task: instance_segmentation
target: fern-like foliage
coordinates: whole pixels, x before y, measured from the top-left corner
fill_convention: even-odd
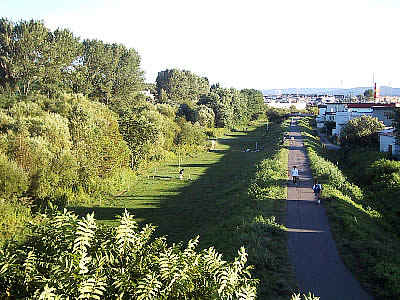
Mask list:
[[[44,289],[37,298],[37,299],[42,300],[55,300],[62,299],[62,296],[56,294],[56,288],[52,287],[49,287],[46,283],[46,285],[44,288]]]
[[[169,246],[165,237],[152,238],[155,228],[149,224],[139,229],[132,215],[126,211],[120,218],[120,225],[116,228],[97,224],[92,213],[79,220],[76,215],[68,211],[58,212],[53,209],[41,216],[42,222],[31,227],[31,233],[22,244],[12,243],[5,244],[0,251],[0,298],[49,299],[255,299],[257,281],[251,278],[244,248],[240,249],[234,262],[224,261],[221,255],[213,248],[200,251],[195,251],[199,241],[199,236],[189,242],[183,250],[181,244]]]
[[[309,292],[308,295],[304,294],[302,296],[299,294],[293,294],[291,300],[318,300],[321,298],[314,295]]]
[[[162,282],[159,281],[157,277],[159,277],[154,273],[147,275],[139,281],[138,285],[137,286],[136,295],[138,300],[150,300],[157,299],[160,292],[162,286]]]
[[[116,236],[116,243],[118,247],[120,254],[122,255],[128,251],[130,251],[135,242],[135,237],[137,228],[137,224],[132,215],[126,210],[120,218],[120,224],[117,229]]]
[[[82,220],[78,222],[78,226],[76,230],[74,244],[73,249],[73,253],[80,253],[78,254],[86,253],[90,247],[92,239],[94,238],[97,225],[94,218],[94,212],[91,214],[87,214],[86,218],[83,218]]]
[[[106,290],[106,277],[98,277],[96,273],[95,275],[90,277],[81,283],[79,287],[79,294],[80,294],[78,299],[94,299],[98,300],[102,299],[104,294]]]

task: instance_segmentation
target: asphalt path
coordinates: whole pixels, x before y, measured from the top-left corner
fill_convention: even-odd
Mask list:
[[[295,139],[290,147],[288,168],[290,181],[288,185],[286,226],[288,230],[288,240],[289,256],[295,271],[296,279],[300,292],[306,294],[310,292],[324,300],[361,300],[374,298],[365,292],[352,274],[348,271],[338,253],[335,242],[332,237],[329,223],[322,204],[316,204],[312,190],[313,182],[312,174],[299,129],[295,120],[291,127],[290,133]],[[299,170],[299,180],[297,186],[292,183],[290,171],[295,164]]]

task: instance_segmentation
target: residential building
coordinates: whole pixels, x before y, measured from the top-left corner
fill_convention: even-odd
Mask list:
[[[393,105],[395,106],[382,106],[378,105],[380,106],[374,106],[373,109],[373,116],[379,118],[377,119],[383,122],[385,126],[392,126],[393,119],[394,117],[394,113],[393,108],[397,106]]]
[[[400,145],[396,144],[396,139],[393,128],[389,129],[383,130],[378,133],[379,139],[380,148],[380,152],[386,152],[390,153],[393,157],[400,158]]]
[[[340,136],[340,133],[345,125],[351,120],[358,117],[365,115],[373,116],[377,118],[387,126],[392,126],[392,120],[394,116],[394,112],[393,111],[394,107],[400,106],[400,104],[396,103],[328,103],[319,106],[319,114],[316,119],[317,123],[317,128],[323,128],[326,121],[332,121],[336,123],[336,127],[332,131],[332,135],[336,135]]]

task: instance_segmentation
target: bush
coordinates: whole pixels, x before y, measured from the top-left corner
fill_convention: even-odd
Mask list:
[[[96,223],[93,213],[80,220],[74,214],[65,210],[63,213],[53,211],[42,216],[42,222],[32,227],[32,232],[22,244],[12,243],[5,245],[0,252],[0,297],[54,299],[54,298],[111,299],[256,299],[256,280],[251,278],[245,250],[241,247],[234,262],[226,262],[212,247],[199,252],[194,251],[198,243],[198,238],[190,241],[185,249],[178,245],[168,246],[165,237],[152,239],[154,227],[147,225],[140,229],[130,213],[126,211],[120,218],[120,225],[116,228]]]
[[[0,152],[0,198],[6,199],[15,198],[21,197],[23,193],[27,191],[28,187],[28,178],[26,174],[22,168],[14,161],[9,160],[6,155]]]
[[[32,220],[31,209],[25,205],[14,201],[4,200],[0,199],[0,246],[8,239],[17,239],[21,237],[26,230],[27,223]]]
[[[385,128],[384,124],[376,118],[371,116],[367,116],[363,115],[363,116],[350,120],[343,128],[340,136],[340,141],[342,145],[347,147],[362,146],[374,146],[378,145],[378,131]]]
[[[180,130],[176,138],[176,143],[177,145],[200,146],[204,145],[206,138],[206,137],[203,131],[203,128],[197,123],[192,124],[191,122],[187,122],[183,119],[179,119],[178,124],[180,128]]]

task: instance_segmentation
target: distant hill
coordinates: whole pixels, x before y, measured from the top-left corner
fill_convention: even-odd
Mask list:
[[[300,88],[298,89],[294,88],[282,89],[281,92],[283,94],[297,94],[297,90],[299,94],[313,95],[314,94],[322,95],[320,94],[335,95],[359,95],[364,93],[366,89],[371,89],[371,87],[358,87],[354,88],[347,89],[333,88]],[[386,86],[380,86],[380,92],[381,96],[400,96],[400,88],[394,88]],[[272,89],[268,90],[260,90],[265,95],[276,95],[278,90],[276,89]]]

